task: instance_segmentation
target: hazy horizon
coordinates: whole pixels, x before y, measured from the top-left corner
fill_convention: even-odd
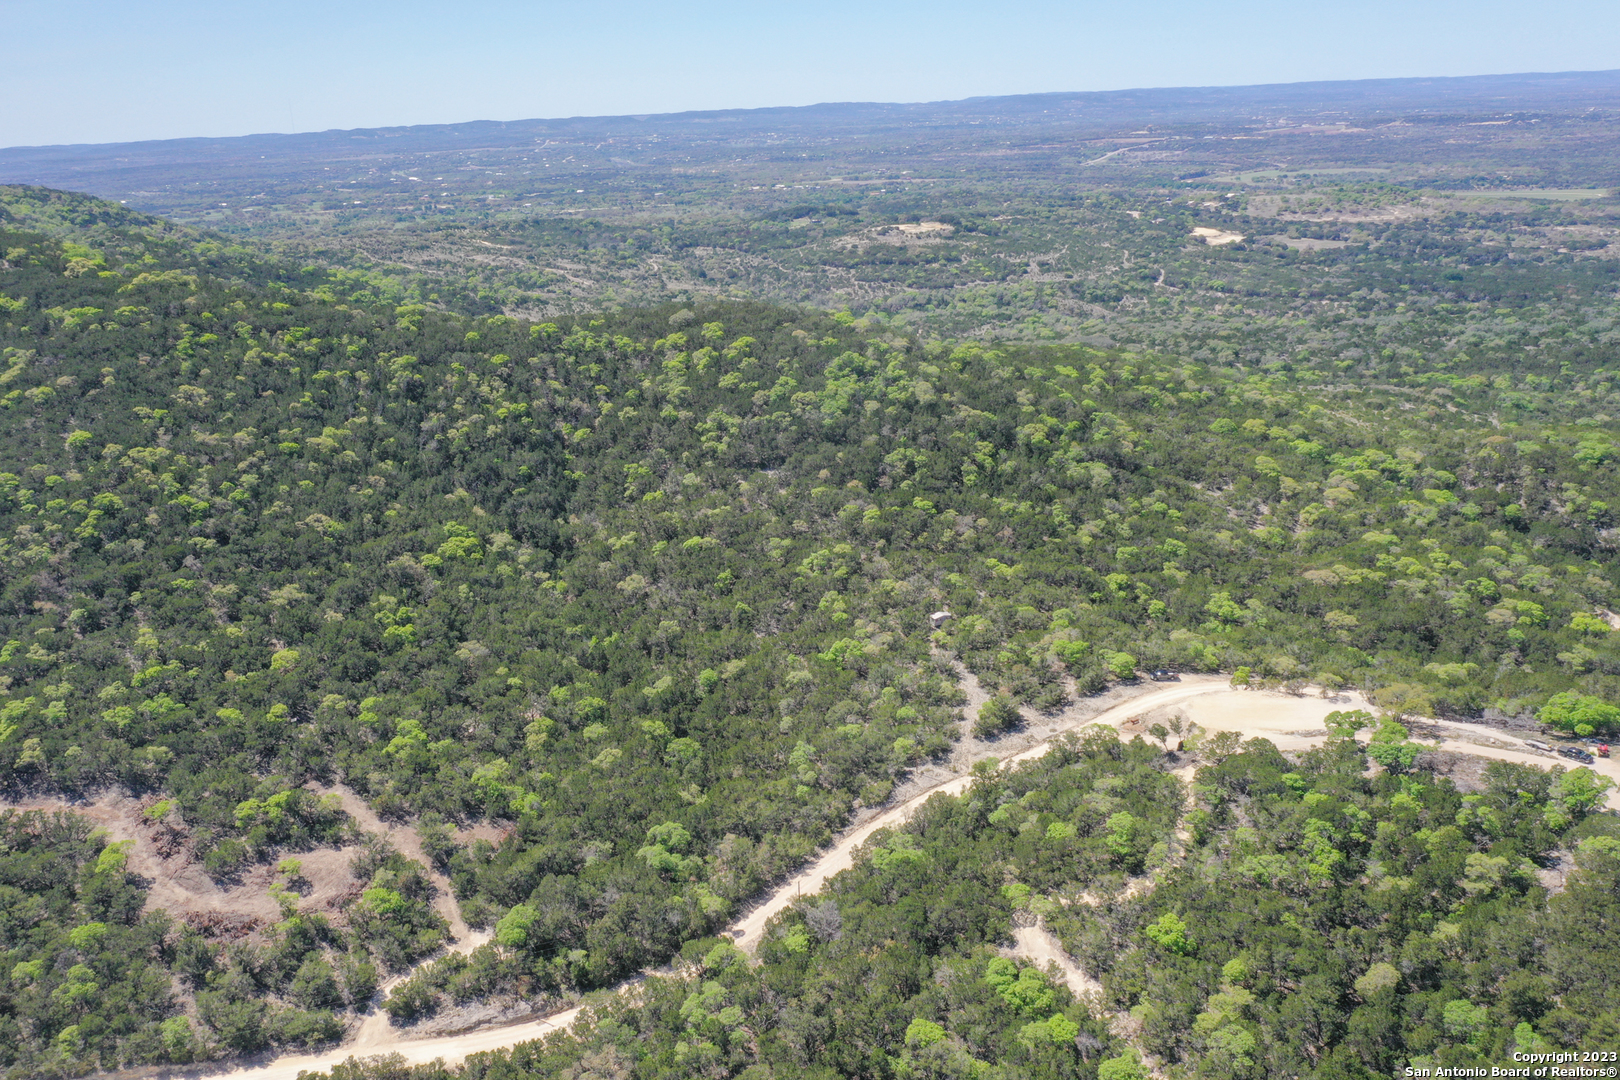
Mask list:
[[[1386,0],[1360,5],[1354,15],[1268,0],[1225,9],[1185,0],[1135,9],[1042,2],[996,12],[969,4],[791,5],[764,9],[732,2],[673,8],[635,0],[592,10],[487,0],[448,19],[425,3],[321,5],[295,0],[267,19],[259,8],[179,2],[111,7],[83,0],[10,4],[13,40],[26,45],[12,63],[13,106],[0,120],[0,147],[72,145],[462,123],[474,118],[593,117],[800,106],[839,102],[932,102],[1026,94],[1604,70],[1620,66],[1620,25],[1598,0],[1441,2],[1418,9]]]
[[[1446,81],[1601,75],[1620,72],[1620,67],[1584,70],[1493,72],[1458,75],[1379,76],[1362,79],[1296,80],[1279,82],[1194,84],[1167,86],[1136,86],[1082,90],[1053,90],[1008,94],[976,94],[963,97],[901,100],[849,99],[817,101],[800,104],[783,104],[641,112],[577,113],[568,115],[495,117],[478,116],[455,120],[414,123],[339,126],[315,129],[249,131],[226,135],[187,135],[97,142],[18,144],[0,145],[0,151],[104,146],[198,140],[291,137],[365,131],[381,131],[488,124],[560,123],[627,118],[661,118],[844,107],[888,107],[939,106],[1030,97],[1064,98],[1085,95],[1188,92],[1299,87],[1315,85],[1344,86],[1369,83]]]

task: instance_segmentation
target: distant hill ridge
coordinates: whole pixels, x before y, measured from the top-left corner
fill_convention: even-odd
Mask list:
[[[1013,95],[918,103],[825,103],[806,106],[425,125],[100,144],[0,148],[0,181],[73,186],[76,178],[149,166],[228,160],[256,152],[343,159],[376,157],[382,140],[390,153],[494,149],[552,136],[668,134],[698,139],[711,132],[726,139],[775,131],[837,135],[893,125],[954,126],[992,121],[1024,127],[1088,124],[1107,130],[1123,120],[1169,124],[1190,124],[1229,121],[1263,110],[1328,112],[1343,117],[1395,111],[1439,114],[1459,110],[1610,108],[1620,106],[1620,70],[1603,71],[1331,81],[1243,86],[1162,88]]]

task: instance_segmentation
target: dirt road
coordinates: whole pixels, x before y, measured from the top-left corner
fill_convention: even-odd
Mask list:
[[[1102,984],[1082,970],[1063,948],[1057,937],[1043,926],[1015,926],[1014,937],[1016,945],[1014,952],[1044,970],[1055,965],[1065,983],[1078,999],[1101,1002],[1104,991]]]
[[[321,794],[337,796],[345,812],[354,818],[363,830],[381,835],[405,856],[422,864],[435,886],[434,908],[446,921],[450,930],[450,940],[440,954],[453,953],[466,954],[490,940],[490,933],[471,930],[463,919],[450,882],[435,866],[426,853],[416,830],[406,825],[384,822],[360,796],[343,784],[316,788]],[[398,1034],[393,1028],[388,1013],[375,1006],[372,1012],[364,1017],[345,1046],[346,1056],[392,1052],[399,1043]],[[409,971],[389,977],[379,985],[375,1005],[379,1006],[389,993],[413,974]],[[540,1037],[541,1032],[528,1038]]]
[[[461,1062],[469,1055],[535,1040],[572,1026],[581,1011],[580,1006],[550,1016],[513,1025],[487,1028],[448,1037],[417,1040],[395,1040],[383,1045],[365,1047],[350,1043],[333,1050],[312,1054],[284,1055],[264,1063],[250,1063],[234,1067],[178,1068],[157,1073],[161,1077],[227,1077],[233,1080],[297,1080],[301,1072],[324,1072],[350,1058],[398,1054],[410,1065],[426,1064],[441,1059],[452,1064]]]
[[[313,789],[324,795],[334,795],[339,799],[342,809],[353,818],[363,830],[381,835],[406,857],[422,864],[436,887],[434,907],[449,925],[453,943],[450,947],[454,952],[467,952],[490,939],[489,935],[471,930],[463,920],[449,881],[435,866],[424,850],[416,829],[406,825],[384,822],[364,800],[348,787],[341,785],[317,786]]]
[[[1212,689],[1197,699],[1196,707],[1188,710],[1189,717],[1209,731],[1236,731],[1248,737],[1265,737],[1283,751],[1307,749],[1324,741],[1323,719],[1332,710],[1372,709],[1359,694],[1341,694],[1331,700],[1231,689],[1223,686]],[[1507,731],[1484,725],[1450,721],[1424,721],[1424,725],[1437,731],[1444,737],[1433,745],[1438,749],[1475,756],[1529,764],[1544,768],[1559,765],[1572,769],[1579,764],[1529,747],[1524,738]],[[1598,759],[1587,768],[1620,784],[1620,759]],[[1608,796],[1610,808],[1620,808],[1620,786]]]
[[[1307,749],[1325,739],[1323,720],[1330,711],[1367,707],[1359,696],[1346,693],[1330,700],[1232,689],[1222,676],[1183,676],[1183,680],[1129,699],[1089,718],[1078,707],[1046,721],[1045,738],[1001,760],[1001,767],[1042,756],[1061,733],[1093,723],[1124,727],[1124,734],[1146,734],[1144,715],[1175,706],[1206,732],[1231,731],[1268,738],[1283,750]],[[411,1064],[441,1059],[454,1065],[472,1054],[539,1038],[572,1025],[582,1011],[578,1007],[518,1024],[424,1039],[403,1038],[383,1021],[370,1020],[347,1045],[324,1053],[280,1057],[268,1062],[208,1070],[209,1075],[242,1080],[295,1080],[301,1070],[322,1071],[352,1056],[398,1052]],[[818,892],[831,877],[852,865],[855,851],[879,829],[904,823],[933,794],[961,794],[973,780],[968,771],[976,761],[998,756],[995,744],[976,743],[971,753],[953,756],[951,764],[963,772],[915,793],[843,835],[815,861],[776,888],[728,930],[743,949],[757,948],[768,922],[800,897]],[[1479,725],[1442,723],[1443,749],[1546,767],[1563,761],[1535,752],[1509,733]],[[1096,992],[1101,987],[1072,961],[1050,933],[1039,927],[1017,928],[1018,952],[1042,964],[1055,963],[1076,994]],[[353,794],[334,788],[364,827],[385,833],[408,855],[422,858],[413,830],[384,824]],[[484,938],[469,932],[457,914],[453,921],[460,949]],[[1599,760],[1595,770],[1620,782],[1620,761]],[[981,703],[985,694],[969,675],[965,681],[970,702]],[[621,991],[642,981],[639,976],[618,987]]]
[[[750,951],[756,948],[770,919],[791,905],[799,896],[817,893],[831,877],[853,865],[854,851],[876,831],[903,823],[927,800],[937,794],[958,795],[973,781],[970,772],[933,786],[892,807],[839,838],[821,857],[780,886],[731,930],[739,946]],[[1226,685],[1226,680],[1212,677],[1199,677],[1126,701],[1091,719],[1075,723],[1119,724],[1133,715],[1191,698]],[[1061,730],[1039,743],[1003,760],[1002,766],[1043,756]],[[993,747],[980,754],[980,759],[995,756]]]
[[[441,1060],[454,1065],[472,1054],[536,1039],[571,1026],[582,1010],[576,1008],[512,1025],[424,1039],[403,1038],[386,1023],[386,1015],[379,1012],[365,1020],[355,1037],[340,1047],[319,1053],[280,1056],[274,1060],[206,1070],[208,1075],[241,1080],[296,1080],[300,1071],[324,1071],[351,1057],[398,1052],[411,1064]],[[779,886],[729,930],[740,946],[752,950],[762,938],[765,925],[799,897],[819,891],[830,877],[852,865],[855,850],[877,830],[902,823],[934,794],[960,794],[972,780],[968,770],[975,761],[997,756],[994,743],[980,743],[978,752],[952,760],[964,773],[915,794],[845,834],[815,862]],[[1081,708],[1061,713],[1044,739],[1005,758],[1001,765],[1040,757],[1060,734],[1091,723],[1120,724],[1138,714],[1226,689],[1226,679],[1212,676],[1189,676],[1185,681],[1140,695],[1089,718]],[[407,855],[422,857],[412,831],[382,823],[353,793],[334,788],[363,827],[389,836]],[[1044,930],[1037,930],[1029,943],[1041,960],[1056,962],[1071,985],[1089,989],[1094,985]],[[988,697],[970,675],[965,680],[970,706],[980,704]],[[172,1070],[167,1076],[200,1075],[202,1070]],[[623,989],[640,982],[639,977],[619,987]]]

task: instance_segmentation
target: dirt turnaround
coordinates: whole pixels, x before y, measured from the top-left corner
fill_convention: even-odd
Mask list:
[[[1125,736],[1143,735],[1158,716],[1178,712],[1207,732],[1231,731],[1271,740],[1282,751],[1306,750],[1326,739],[1325,716],[1335,710],[1368,708],[1361,696],[1347,693],[1327,698],[1233,689],[1225,676],[1186,675],[1177,683],[1145,687],[1100,711],[1085,701],[1051,717],[1027,713],[1024,737],[989,741],[965,739],[949,763],[954,774],[925,786],[914,785],[897,792],[896,799],[843,834],[812,863],[771,890],[726,931],[747,951],[758,947],[769,921],[803,896],[815,894],[833,875],[852,866],[857,849],[876,831],[902,823],[935,794],[957,795],[969,787],[974,763],[995,757],[1002,767],[1042,756],[1058,736],[1093,723],[1114,726]],[[147,1076],[227,1076],[233,1080],[295,1080],[302,1071],[325,1071],[351,1057],[398,1053],[408,1064],[459,1063],[469,1055],[540,1038],[573,1025],[584,1007],[578,1006],[546,1016],[450,1035],[413,1039],[389,1026],[379,1009],[341,1046],[321,1052],[210,1066],[175,1068]],[[1505,731],[1480,725],[1433,721],[1436,749],[1545,767],[1560,762]],[[1016,927],[1014,951],[1044,967],[1052,964],[1077,996],[1094,996],[1101,986],[1068,956],[1054,936],[1040,926]],[[382,823],[354,793],[331,788],[344,798],[344,806],[366,829],[384,833],[407,854],[422,859],[413,829]],[[441,891],[460,952],[488,939],[467,929],[446,889]],[[972,675],[963,674],[970,715],[987,696]],[[1620,759],[1599,759],[1592,769],[1620,783]],[[603,994],[627,991],[642,982],[646,972]]]

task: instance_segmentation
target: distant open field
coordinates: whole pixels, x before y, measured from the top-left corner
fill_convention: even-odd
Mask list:
[[[1456,191],[1434,192],[1430,194],[1462,199],[1484,200],[1517,199],[1555,201],[1579,201],[1606,198],[1615,194],[1615,188],[1542,189],[1532,189]]]

